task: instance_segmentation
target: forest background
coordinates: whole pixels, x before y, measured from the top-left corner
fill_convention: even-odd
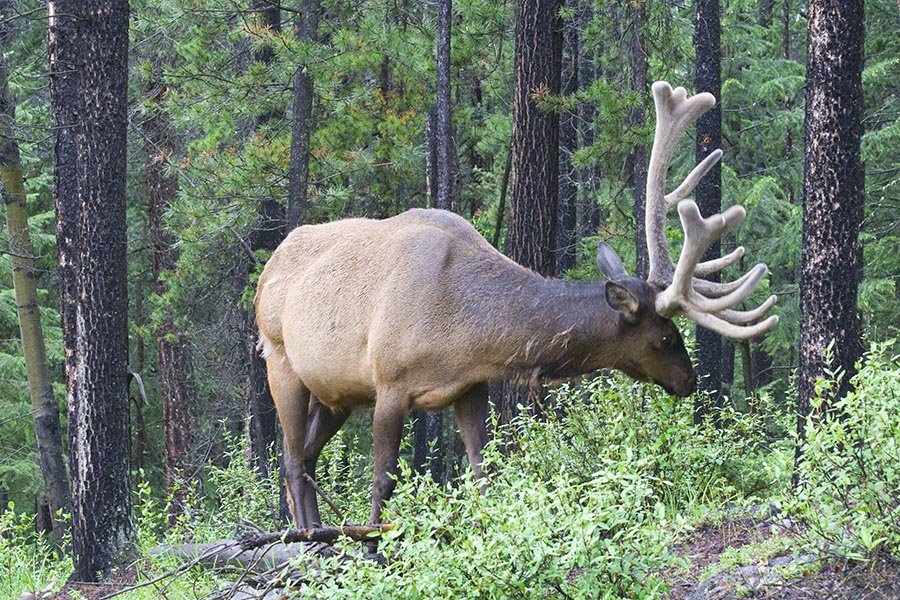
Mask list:
[[[299,83],[311,82],[308,178],[298,220],[313,223],[353,216],[384,218],[411,207],[432,205],[437,23],[436,6],[409,2],[322,2],[313,29],[291,8],[257,3],[138,1],[131,2],[127,195],[129,371],[136,374],[131,415],[133,475],[137,484],[170,494],[174,485],[165,465],[177,464],[182,481],[204,481],[209,463],[222,464],[234,439],[247,437],[245,461],[268,474],[276,435],[271,414],[264,414],[264,372],[256,354],[251,305],[256,277],[285,230],[285,214],[298,166],[290,164]],[[806,51],[806,6],[796,1],[736,0],[721,5],[722,206],[745,205],[749,219],[726,244],[748,246],[751,256],[770,265],[767,293],[777,293],[780,325],[763,339],[723,346],[719,386],[729,408],[752,414],[764,404],[775,413],[793,411],[793,373],[799,364],[801,237],[803,213],[803,128]],[[692,7],[670,2],[623,3],[579,2],[564,8],[563,94],[535,90],[535,97],[571,131],[560,140],[560,197],[571,197],[576,209],[559,236],[557,272],[573,279],[597,279],[592,253],[599,239],[611,243],[634,271],[638,225],[634,215],[636,158],[652,139],[651,101],[645,82],[661,79],[692,88],[696,60]],[[511,138],[515,5],[507,2],[472,0],[454,3],[450,74],[453,137],[452,206],[503,249]],[[864,257],[858,300],[866,345],[891,340],[900,321],[900,134],[898,5],[880,0],[866,5],[862,157],[866,167],[862,242]],[[53,196],[53,157],[44,6],[36,1],[3,3],[3,47],[25,179],[43,325],[56,399],[65,397]],[[0,504],[37,517],[43,529],[51,525],[38,459],[8,254],[3,244],[0,273]],[[448,418],[443,424],[438,480],[450,480],[463,460]],[[163,424],[181,418],[191,435],[167,439]],[[342,443],[365,436],[365,422],[350,422]],[[675,166],[685,173],[693,163],[693,153],[686,143]],[[182,416],[164,415],[166,398],[181,398]],[[643,63],[647,67],[643,87],[635,83]]]

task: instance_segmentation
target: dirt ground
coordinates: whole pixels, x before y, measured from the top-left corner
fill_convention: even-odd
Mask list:
[[[691,565],[688,569],[674,573],[670,580],[669,600],[721,600],[741,598],[759,598],[783,600],[900,600],[900,563],[881,561],[873,565],[866,565],[818,560],[808,556],[795,557],[787,550],[757,560],[756,564],[728,568],[713,576],[709,576],[726,551],[754,544],[758,546],[774,536],[790,536],[789,532],[770,519],[741,517],[702,527],[692,534],[690,541],[676,548],[676,554],[689,560]],[[779,566],[787,566],[785,577],[780,574]]]

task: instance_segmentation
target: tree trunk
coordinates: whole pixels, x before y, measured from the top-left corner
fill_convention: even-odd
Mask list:
[[[647,149],[645,143],[637,143],[632,153],[632,184],[634,200],[633,214],[635,221],[635,241],[636,261],[635,276],[646,279],[649,263],[645,223],[647,166]],[[641,100],[640,105],[633,110],[631,117],[631,125],[638,131],[646,126],[645,102],[648,97],[648,57],[644,44],[643,28],[646,21],[646,8],[644,2],[638,2],[631,5],[632,29],[632,61],[633,65],[632,88]]]
[[[12,266],[14,291],[33,416],[40,468],[46,488],[52,521],[52,529],[58,544],[65,540],[66,524],[57,515],[69,514],[70,496],[61,436],[59,406],[54,395],[41,322],[37,291],[37,277],[28,227],[26,198],[21,160],[15,133],[15,106],[8,90],[7,67],[2,54],[9,44],[4,26],[0,43],[0,180],[6,216],[9,252]],[[5,24],[10,15],[1,14]]]
[[[557,273],[564,273],[575,266],[577,237],[577,177],[572,158],[577,146],[578,121],[574,111],[568,110],[560,116],[559,135],[559,191],[557,253]],[[565,96],[572,96],[578,91],[579,24],[576,20],[569,20],[564,23],[563,40],[563,59],[561,71],[561,93]]]
[[[600,173],[596,163],[579,169],[577,174],[579,193],[577,212],[579,243],[583,238],[596,235],[600,219],[598,207],[593,192],[596,182],[600,180]],[[598,69],[592,52],[588,51],[588,46],[583,44],[579,51],[578,68],[578,85],[580,90],[585,90],[596,80]],[[580,105],[578,118],[581,147],[588,148],[593,145],[595,140],[594,125],[595,110],[591,102],[585,102]],[[586,1],[575,7],[581,28],[592,19],[591,2]]]
[[[295,71],[293,93],[293,113],[289,173],[287,216],[287,232],[292,230],[305,222],[308,209],[308,191],[310,138],[312,127],[311,120],[314,89],[312,77],[307,64],[300,64]],[[302,0],[300,11],[294,23],[294,35],[301,43],[312,44],[317,41],[318,20],[320,8],[318,0]]]
[[[447,210],[458,209],[459,204],[454,183],[454,152],[452,120],[450,75],[452,8],[452,0],[438,0],[436,64],[436,99],[433,130],[428,132],[426,152],[433,158],[426,157],[426,180],[430,180],[427,190],[435,195],[430,198],[436,208]],[[443,441],[442,415],[440,411],[414,411],[414,468],[421,473],[427,469],[435,482],[443,482],[445,451]]]
[[[154,325],[158,355],[158,371],[161,393],[164,438],[165,470],[168,492],[173,496],[169,524],[174,526],[175,518],[183,514],[190,489],[190,481],[197,467],[192,462],[193,428],[194,419],[190,410],[195,401],[195,394],[189,334],[175,323],[173,315],[167,314]],[[151,267],[154,280],[154,293],[163,298],[169,293],[168,277],[175,271],[179,253],[175,246],[175,240],[166,229],[164,216],[176,198],[177,190],[177,179],[167,173],[169,159],[175,153],[171,137],[171,122],[161,103],[168,92],[168,85],[151,80],[148,86],[148,113],[142,125],[147,162],[145,168],[146,185],[149,201],[149,231],[151,247]]]
[[[481,83],[476,73],[469,73],[471,105],[474,121],[473,125],[476,130],[482,130],[485,126],[485,108]],[[473,175],[473,183],[479,184],[486,173],[490,172],[491,166],[487,156],[480,152],[475,143],[468,143],[469,164]],[[472,221],[481,211],[483,207],[481,197],[477,195],[471,195],[468,210],[469,217]]]
[[[696,157],[698,162],[721,145],[721,97],[720,64],[721,58],[719,0],[694,0],[695,19],[694,45],[696,49],[695,74],[696,93],[711,92],[720,102],[699,118],[696,125]],[[721,373],[722,341],[719,335],[697,325],[696,330],[699,385],[700,389],[708,393],[708,400],[714,407],[721,407]],[[718,162],[702,179],[696,189],[695,196],[702,215],[706,216],[721,212],[721,169]],[[696,396],[694,421],[698,423],[710,408],[704,396]],[[721,253],[721,243],[717,239],[704,253],[702,260],[709,260],[719,257]],[[719,278],[716,274],[709,278],[718,282]]]
[[[560,93],[562,39],[561,0],[521,0],[516,20],[516,45],[515,49],[512,151],[511,200],[505,251],[510,258],[544,276],[551,277],[556,274],[556,257],[558,186],[559,117],[556,113],[539,109],[535,96]],[[501,423],[506,423],[515,416],[518,404],[534,408],[537,391],[527,386],[509,384],[501,402]]]
[[[250,420],[248,429],[254,466],[263,477],[268,476],[273,458],[272,454],[277,442],[277,414],[268,384],[266,365],[257,348],[258,334],[254,312],[245,309],[242,313],[244,327],[243,331],[247,358],[247,410]],[[274,250],[285,237],[286,212],[273,197],[264,197],[259,203],[259,215],[250,236],[249,243],[252,251],[263,250]],[[278,4],[265,0],[253,0],[250,6],[261,14],[261,24],[273,32],[281,32],[281,16]],[[256,52],[255,59],[268,65],[272,63],[275,57],[274,49],[267,43]],[[283,118],[283,113],[271,111],[257,116],[257,129],[261,131],[270,121]],[[249,271],[255,266],[248,260],[245,285],[251,285]]]
[[[863,2],[859,0],[809,0],[808,48],[806,88],[804,193],[805,197],[802,242],[800,300],[800,360],[798,388],[798,441],[804,440],[806,418],[817,381],[829,377],[827,371],[843,371],[842,380],[836,388],[827,392],[826,403],[831,404],[847,392],[862,350],[857,302],[858,285],[862,272],[862,254],[858,236],[864,205],[864,172],[860,155],[863,109],[861,78],[863,63]]]
[[[454,161],[451,156],[453,148],[452,133],[451,95],[450,79],[452,0],[439,0],[437,25],[438,35],[436,58],[436,112],[435,124],[437,187],[434,205],[439,209],[452,210],[459,200],[453,198],[453,173],[451,167]]]
[[[127,286],[125,204],[129,2],[122,0],[56,0],[49,3],[50,93],[55,144],[54,195],[57,211],[57,237],[66,365],[70,460],[72,483],[72,540],[74,559],[73,580],[95,581],[126,560],[132,533],[129,461],[129,413],[127,390]]]

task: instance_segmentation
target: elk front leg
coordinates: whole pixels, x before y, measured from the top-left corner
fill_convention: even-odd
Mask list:
[[[304,507],[309,503],[308,496],[315,493],[304,477],[304,449],[305,445],[310,393],[308,389],[293,371],[283,353],[276,351],[270,353],[267,359],[268,380],[283,432],[285,484],[287,498],[295,526],[299,529],[309,527],[311,522]]]
[[[488,401],[488,384],[480,383],[471,388],[454,402],[454,414],[472,471],[477,479],[483,479],[484,475],[482,468],[483,457],[482,452],[487,440],[487,429],[486,424]],[[482,481],[482,493],[486,484]]]
[[[395,487],[398,468],[399,449],[404,421],[409,409],[409,401],[407,397],[392,390],[378,392],[373,418],[374,468],[373,494],[370,524],[378,524],[381,520],[381,514],[385,503],[390,497]]]

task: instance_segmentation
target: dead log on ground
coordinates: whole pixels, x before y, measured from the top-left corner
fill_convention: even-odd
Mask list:
[[[309,529],[269,533],[249,533],[234,539],[201,544],[186,544],[156,547],[150,551],[151,556],[165,556],[210,567],[233,567],[258,573],[269,570],[285,564],[310,550],[309,543],[332,544],[341,536],[357,541],[369,541],[380,536],[391,528],[390,524],[383,525],[351,525],[332,527],[320,527]]]

